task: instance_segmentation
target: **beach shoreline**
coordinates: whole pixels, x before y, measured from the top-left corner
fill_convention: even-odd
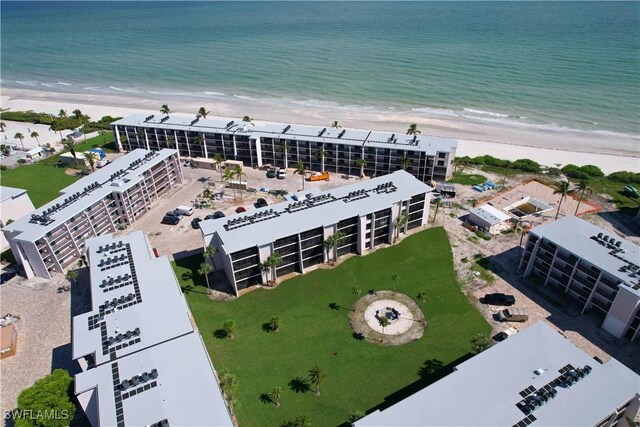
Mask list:
[[[401,113],[395,112],[384,113],[326,106],[311,106],[292,103],[286,105],[246,99],[206,99],[177,95],[157,97],[149,96],[116,96],[108,94],[64,93],[8,88],[0,88],[2,108],[17,111],[31,110],[56,115],[61,108],[69,114],[77,108],[96,120],[106,115],[117,116],[126,116],[133,113],[157,111],[162,104],[168,104],[174,113],[195,114],[199,107],[204,106],[215,116],[232,117],[250,116],[258,121],[272,121],[327,126],[336,119],[345,127],[398,132],[404,132],[410,123],[417,123],[423,134],[454,138],[459,140],[457,156],[476,156],[486,154],[510,160],[529,158],[547,166],[572,163],[577,165],[594,164],[607,173],[622,170],[640,172],[640,136],[561,129],[537,128],[533,126],[447,118],[434,118],[414,112]]]

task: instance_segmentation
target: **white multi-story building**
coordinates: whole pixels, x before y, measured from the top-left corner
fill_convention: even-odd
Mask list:
[[[545,284],[559,288],[576,300],[582,305],[582,312],[592,309],[600,311],[605,317],[602,327],[616,337],[624,337],[633,340],[640,336],[640,247],[628,241],[623,240],[603,229],[576,217],[570,216],[551,223],[535,227],[529,233],[520,264],[520,269],[525,277],[533,274],[543,279]]]
[[[0,186],[0,228],[34,211],[35,208],[27,192],[27,190],[4,186]],[[8,243],[3,233],[0,236],[0,252],[5,251],[8,247]]]
[[[452,139],[432,136],[398,134],[386,132],[347,128],[336,128],[269,122],[247,123],[237,119],[215,117],[199,118],[172,114],[168,116],[137,114],[117,121],[111,124],[118,146],[122,150],[176,148],[183,157],[208,159],[219,153],[224,159],[242,161],[245,165],[260,167],[267,164],[282,167],[295,167],[298,162],[302,162],[311,170],[335,172],[356,175],[360,173],[360,167],[356,162],[360,159],[365,160],[364,173],[368,176],[384,175],[403,168],[423,182],[444,181],[451,176],[457,141]]]
[[[85,240],[103,234],[116,232],[120,226],[127,226],[149,211],[155,200],[183,181],[182,174],[176,150],[153,151],[139,149],[133,151],[61,190],[61,196],[26,216],[16,220],[2,229],[17,262],[21,264],[27,278],[35,276],[50,278],[53,272],[59,272],[84,253]]]
[[[92,310],[73,317],[72,357],[79,361],[83,371],[75,376],[75,393],[93,427],[104,426],[233,426],[232,420],[219,388],[214,369],[167,257],[155,258],[143,232],[139,231],[120,238],[106,235],[90,239],[87,243],[87,257],[89,261]]]
[[[200,222],[200,227],[204,237],[205,246],[212,245],[218,249],[215,259],[216,267],[224,271],[236,294],[243,289],[266,281],[259,266],[273,253],[278,253],[283,261],[268,277],[273,280],[289,273],[303,273],[308,269],[327,260],[328,254],[323,245],[327,238],[339,231],[345,236],[336,250],[338,256],[350,253],[362,254],[383,244],[391,244],[397,233],[403,233],[426,224],[428,220],[431,188],[405,171],[400,170],[387,175],[317,193],[298,194],[290,197],[290,201],[223,218]],[[404,213],[407,219],[401,230],[396,229],[397,220]]]

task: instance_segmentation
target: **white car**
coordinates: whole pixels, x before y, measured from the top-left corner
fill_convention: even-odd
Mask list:
[[[510,327],[498,333],[494,338],[497,341],[501,341],[505,340],[511,336],[516,334],[518,331],[515,327]]]
[[[280,179],[285,179],[286,175],[286,169],[282,168],[280,168],[277,173],[277,178]]]

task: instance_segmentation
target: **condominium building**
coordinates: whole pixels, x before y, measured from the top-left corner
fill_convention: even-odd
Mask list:
[[[26,190],[12,187],[0,186],[0,228],[34,211],[35,208]],[[8,247],[8,243],[3,234],[0,234],[0,252],[5,251]]]
[[[520,268],[525,277],[533,274],[541,278],[545,285],[557,287],[575,299],[582,307],[582,312],[593,309],[602,313],[605,318],[602,327],[615,336],[635,340],[640,334],[640,247],[628,241],[623,240],[603,229],[576,217],[566,217],[557,221],[536,227],[530,231],[520,263]]]
[[[269,273],[270,280],[291,273],[303,273],[313,266],[327,261],[329,256],[333,257],[351,253],[362,254],[383,244],[391,244],[398,233],[403,233],[426,224],[428,219],[431,188],[401,169],[388,175],[317,193],[299,193],[290,197],[289,201],[228,217],[200,222],[200,227],[204,237],[205,246],[212,245],[218,249],[215,259],[216,268],[223,270],[236,292],[253,285],[264,283],[265,279],[259,265],[271,255],[278,252],[283,262]],[[324,249],[324,242],[338,231],[345,237],[337,246],[334,255]],[[396,221],[402,216],[405,221]]]
[[[361,158],[365,161],[364,172],[367,176],[384,175],[403,168],[423,182],[444,181],[452,174],[451,163],[455,156],[457,140],[431,136],[397,134],[388,132],[268,122],[249,123],[236,119],[213,117],[195,119],[191,116],[172,115],[168,116],[137,114],[117,121],[111,124],[118,146],[121,150],[177,148],[180,154],[192,158],[211,158],[218,153],[225,159],[241,161],[246,165],[260,167],[267,164],[282,167],[295,167],[298,162],[302,162],[311,170],[326,171],[356,175],[360,173],[360,166],[355,162]]]
[[[167,257],[155,258],[143,232],[139,231],[120,238],[106,235],[87,240],[87,255],[89,264],[92,310],[73,317],[72,357],[80,363],[83,371],[75,376],[75,393],[92,426],[233,426],[231,418],[218,385],[214,369]]]
[[[183,181],[177,151],[168,149],[157,151],[137,149],[94,172],[62,190],[60,197],[39,208],[33,213],[19,219],[2,229],[17,262],[21,264],[27,277],[38,276],[49,279],[54,272],[59,272],[83,254],[85,242],[88,238],[115,232],[120,228],[131,224],[151,209],[152,202]]]
[[[354,427],[381,426],[502,426],[525,427],[529,425],[540,426],[595,426],[599,427],[628,426],[626,418],[634,419],[640,405],[640,376],[613,358],[602,364],[591,358],[544,322],[538,322],[455,367],[453,373],[395,404],[383,404],[370,414],[353,423]]]

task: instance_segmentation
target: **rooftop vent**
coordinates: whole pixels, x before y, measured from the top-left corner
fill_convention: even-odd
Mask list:
[[[342,130],[338,135],[337,138],[339,139],[343,137],[346,132],[346,130]]]
[[[291,125],[287,125],[282,132],[283,134],[287,132],[291,129]]]
[[[319,132],[318,137],[322,137],[323,135],[327,130],[327,128],[324,128]]]
[[[234,126],[234,121],[231,121],[227,123],[225,127],[228,128],[232,126],[233,124]]]
[[[150,115],[146,117],[144,121],[144,122],[148,122],[150,120],[154,118],[154,115]]]

